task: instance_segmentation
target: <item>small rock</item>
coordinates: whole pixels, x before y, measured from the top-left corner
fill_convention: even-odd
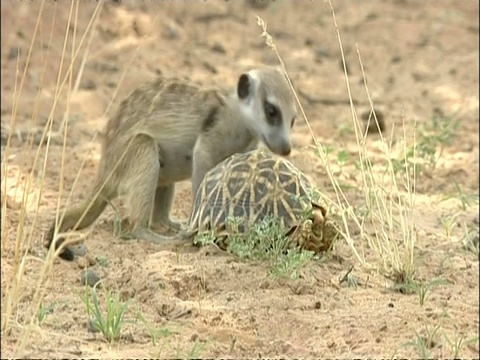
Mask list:
[[[248,0],[245,2],[253,8],[258,9],[263,9],[267,8],[272,1],[273,0]]]
[[[315,309],[321,309],[321,305],[322,306],[320,301],[316,301],[314,305]]]
[[[81,281],[82,285],[89,285],[90,287],[94,287],[101,279],[100,275],[93,269],[89,268],[86,268],[82,273],[81,277]]]
[[[432,71],[432,68],[426,64],[424,64],[420,63],[416,65],[412,71],[412,76],[414,80],[418,82],[422,82],[431,79],[434,75]]]
[[[315,60],[319,63],[322,59],[330,57],[330,52],[327,47],[320,46],[316,48],[315,53]],[[342,68],[343,70],[343,67]]]
[[[211,48],[211,51],[214,52],[224,54],[226,53],[226,51],[223,45],[219,43],[215,43]]]
[[[76,258],[76,262],[77,266],[81,269],[84,269],[88,267],[89,266],[88,261],[86,258],[82,257],[83,258]]]
[[[122,302],[125,302],[129,300],[130,299],[134,298],[136,293],[135,289],[131,288],[127,288],[129,289],[122,289],[120,292],[120,298]]]
[[[74,254],[76,256],[77,256],[81,257],[86,256],[88,250],[85,244],[77,244],[73,245],[70,245],[69,248]]]
[[[96,83],[92,79],[88,79],[81,83],[80,85],[80,89],[91,90],[95,90],[97,87]]]
[[[88,332],[96,333],[100,332],[100,330],[96,324],[96,320],[94,319],[89,319],[89,321],[87,323],[87,328]]]
[[[20,54],[20,48],[18,47],[12,47],[8,55],[8,59],[12,60],[17,58]]]
[[[398,63],[402,61],[402,57],[400,55],[396,55],[392,57],[391,60],[392,63]]]
[[[167,25],[166,37],[170,39],[174,39],[178,38],[178,31],[176,26],[172,24],[168,24],[170,25]]]
[[[82,257],[78,257],[76,258],[76,262],[77,266],[81,269],[87,268],[91,266],[94,266],[96,263],[95,259],[94,259],[89,255],[87,254],[86,256]]]
[[[378,122],[378,127],[377,125],[374,114],[373,114],[371,109],[369,109],[361,115],[362,120],[365,122],[365,130],[367,134],[370,134],[382,132],[383,133],[385,129],[385,122],[383,113],[377,109],[374,109],[376,117],[376,119]]]
[[[134,343],[135,341],[133,334],[130,332],[126,334],[123,334],[121,337],[122,341],[123,340],[130,343]]]
[[[371,21],[376,19],[380,16],[377,13],[373,12],[369,12],[366,17],[365,20],[367,21]]]
[[[116,73],[119,71],[119,67],[112,61],[93,61],[95,62],[88,63],[87,66],[89,68],[103,73]]]
[[[209,71],[214,74],[218,73],[218,72],[215,66],[209,62],[208,61],[204,61],[203,64],[204,68],[208,70]]]

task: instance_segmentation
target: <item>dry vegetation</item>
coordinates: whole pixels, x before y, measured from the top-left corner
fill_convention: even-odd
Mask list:
[[[240,3],[99,4],[39,2],[2,2],[2,328],[3,357],[240,357],[253,356],[477,358],[479,349],[478,326],[478,3],[445,1],[420,4],[406,0],[386,3],[353,1],[319,2],[297,5],[284,0],[256,9]],[[294,148],[290,159],[316,181],[340,227],[343,236],[324,258],[290,256],[276,272],[260,261],[241,259],[208,246],[200,249],[171,242],[162,246],[115,238],[122,206],[118,200],[90,230],[71,235],[71,241],[86,241],[90,254],[74,263],[63,262],[43,247],[43,235],[65,204],[80,198],[94,176],[99,155],[98,133],[122,97],[145,80],[160,73],[187,76],[202,84],[233,84],[238,72],[258,62],[279,63],[292,81],[301,114],[292,134]],[[174,209],[176,217],[185,218],[192,205],[188,182],[179,187]],[[79,281],[85,268],[94,268],[103,281],[91,288]]]

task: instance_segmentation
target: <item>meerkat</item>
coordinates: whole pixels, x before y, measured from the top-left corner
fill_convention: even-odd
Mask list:
[[[267,66],[248,71],[239,76],[235,90],[226,94],[213,88],[203,88],[186,80],[161,77],[131,92],[121,103],[117,111],[107,123],[102,144],[102,152],[98,172],[92,188],[85,201],[74,207],[67,209],[62,219],[53,223],[47,235],[46,247],[50,248],[56,234],[71,230],[80,230],[92,224],[101,214],[111,199],[124,194],[129,212],[130,233],[132,237],[158,243],[169,238],[149,230],[151,223],[158,223],[175,230],[181,230],[181,222],[170,219],[170,211],[174,195],[175,182],[191,179],[194,197],[205,174],[214,166],[232,154],[256,149],[261,141],[270,151],[285,156],[289,155],[291,148],[289,132],[294,123],[297,112],[294,97],[284,72],[280,68]],[[73,251],[66,246],[60,254],[61,259],[74,260]],[[57,249],[65,240],[60,237],[54,244]]]

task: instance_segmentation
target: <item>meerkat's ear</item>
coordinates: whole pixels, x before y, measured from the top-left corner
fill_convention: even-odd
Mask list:
[[[245,73],[239,77],[239,78],[237,86],[237,92],[238,96],[240,99],[244,99],[248,97],[250,93],[251,89],[251,80],[249,75]]]

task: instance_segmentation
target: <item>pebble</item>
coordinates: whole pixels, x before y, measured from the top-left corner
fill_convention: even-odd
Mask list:
[[[178,38],[178,31],[176,26],[172,24],[168,24],[170,25],[167,25],[166,37],[170,39],[174,39]]]
[[[91,256],[87,254],[85,257],[78,257],[76,258],[76,262],[77,266],[81,269],[84,269],[95,265],[96,263],[95,258],[94,260]]]
[[[89,285],[90,287],[94,287],[101,279],[100,275],[93,269],[89,268],[86,268],[82,273],[81,277],[81,281],[82,285]]]
[[[328,48],[321,46],[320,46],[315,49],[315,61],[320,62],[324,59],[330,57],[331,55],[331,54]]]
[[[250,6],[255,9],[263,9],[267,8],[272,1],[273,0],[247,0],[246,3]]]
[[[18,47],[12,47],[8,55],[8,59],[12,60],[17,58],[20,54],[20,48]]]
[[[85,244],[77,244],[73,245],[70,245],[69,248],[74,254],[76,256],[77,256],[81,257],[86,256],[88,250]]]
[[[378,127],[376,124],[374,115],[371,113],[371,109],[366,110],[361,116],[362,119],[365,123],[365,129],[368,133],[366,134],[379,133],[379,130],[383,133],[385,129],[385,124],[384,115],[380,110],[376,109],[375,108],[375,112],[376,118],[378,122]],[[370,121],[369,123],[369,119],[370,117]]]
[[[87,323],[87,329],[89,332],[96,333],[100,332],[100,330],[96,325],[96,320],[92,319],[89,319]]]
[[[226,51],[223,45],[219,43],[215,43],[211,48],[211,51],[214,52],[222,54],[225,54],[226,52]]]

